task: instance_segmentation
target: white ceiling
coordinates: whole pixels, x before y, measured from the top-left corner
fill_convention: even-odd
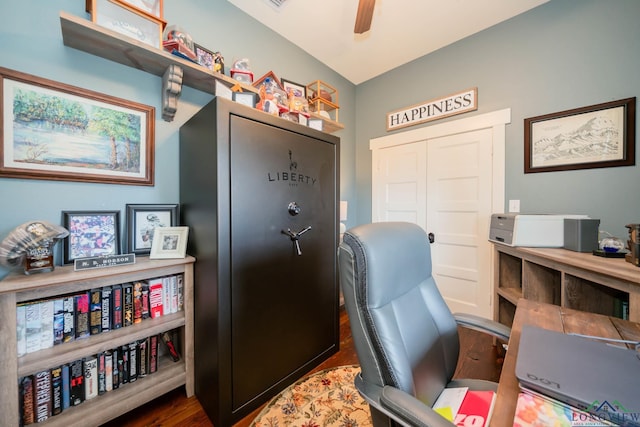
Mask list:
[[[358,0],[227,0],[232,4],[295,44],[353,83],[358,84],[372,78],[544,3],[550,0],[376,0],[371,30],[361,35],[353,33]],[[273,2],[282,4],[278,9]]]

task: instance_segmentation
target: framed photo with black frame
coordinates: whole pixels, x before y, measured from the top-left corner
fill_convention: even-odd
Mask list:
[[[306,86],[284,79],[281,79],[282,85],[284,89],[287,93],[291,90],[294,96],[306,99]]]
[[[64,239],[64,263],[68,264],[79,258],[96,257],[120,254],[120,240],[119,236],[120,224],[119,220],[120,216],[120,211],[62,211],[62,218],[63,225],[69,232],[69,236]]]
[[[137,255],[149,255],[151,250],[154,232],[155,228],[162,227],[172,227],[177,226],[179,218],[179,204],[126,204],[126,212],[125,251],[128,253],[133,253]]]
[[[179,227],[159,227],[154,230],[154,236],[150,254],[150,258],[156,259],[184,258],[186,255],[186,249],[187,245],[189,228],[186,226],[181,226]]]
[[[572,170],[635,165],[635,132],[636,98],[634,97],[524,119],[524,172],[529,173]]]

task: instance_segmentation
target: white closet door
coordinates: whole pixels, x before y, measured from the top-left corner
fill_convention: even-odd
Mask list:
[[[427,231],[435,234],[435,241],[432,246],[433,273],[441,293],[452,311],[477,314],[486,317],[491,317],[491,253],[488,240],[492,202],[492,129],[484,129],[427,140]]]
[[[373,212],[372,218],[373,222],[384,221],[403,221],[415,223],[425,228],[426,224],[427,193],[426,188],[426,145],[423,141],[374,150],[372,154],[373,170],[372,186],[373,190],[372,200]]]

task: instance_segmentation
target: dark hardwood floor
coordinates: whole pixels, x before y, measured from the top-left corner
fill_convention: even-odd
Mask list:
[[[104,427],[145,427],[149,426],[180,427],[184,426],[197,427],[208,427],[213,425],[204,412],[196,397],[186,398],[183,386],[108,423]],[[493,345],[493,339],[486,335],[465,329],[460,329],[461,355],[455,376],[460,377],[481,378],[498,382],[502,365],[502,352]],[[345,312],[341,309],[340,322],[340,351],[308,373],[313,373],[327,368],[358,363],[350,332],[348,318]],[[232,427],[248,427],[263,407],[256,410],[237,423]]]

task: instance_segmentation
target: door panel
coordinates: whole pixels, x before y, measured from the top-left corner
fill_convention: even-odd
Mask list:
[[[491,282],[490,278],[491,258],[490,245],[487,240],[492,206],[492,130],[486,129],[432,139],[428,140],[427,167],[427,184],[429,199],[427,215],[427,229],[436,234],[436,240],[432,249],[433,273],[441,293],[453,312],[468,312],[491,318]]]
[[[422,143],[413,143],[374,151],[373,158],[375,172],[373,178],[373,221],[403,221],[416,223],[424,227],[426,226],[426,182],[424,177],[426,162],[426,146]]]

